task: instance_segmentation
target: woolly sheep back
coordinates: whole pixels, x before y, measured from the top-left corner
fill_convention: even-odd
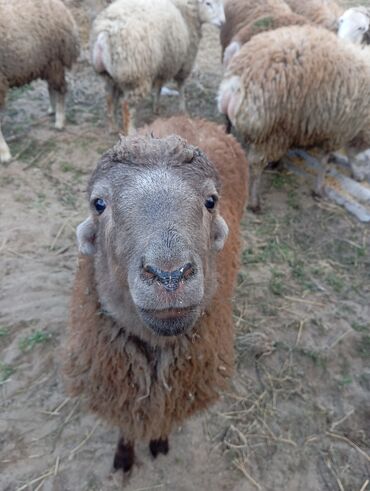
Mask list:
[[[340,7],[334,0],[285,0],[292,10],[294,12],[305,17],[312,22],[333,31],[336,31],[338,18],[342,15],[344,8]]]
[[[92,63],[96,71],[105,77],[107,82],[107,95],[108,117],[111,130],[115,131],[114,107],[118,105],[119,97],[124,96],[123,123],[123,133],[128,134],[134,125],[132,115],[138,99],[148,96],[152,89],[156,90],[153,108],[154,112],[158,112],[160,92],[163,85],[172,78],[178,85],[180,93],[180,109],[185,112],[184,83],[193,68],[201,37],[201,27],[204,22],[220,23],[224,18],[222,0],[210,0],[214,5],[214,13],[208,18],[203,9],[211,9],[206,2],[198,0],[158,0],[151,2],[144,0],[117,0],[101,12],[94,22],[91,34],[90,45],[92,56]]]
[[[29,0],[0,0],[0,38],[8,40],[0,46],[0,105],[4,104],[5,89],[20,86],[38,78],[42,78],[51,82],[55,89],[65,91],[66,87],[62,81],[55,79],[49,66],[58,62],[65,68],[70,68],[77,58],[79,53],[79,39],[77,26],[69,11],[60,0],[40,0],[36,2]]]
[[[56,112],[56,129],[62,129],[65,123],[64,98],[67,88],[65,77],[65,69],[71,67],[78,57],[80,47],[77,26],[71,14],[60,0],[40,0],[36,2],[31,0],[0,0],[0,38],[2,42],[0,48],[0,110],[4,106],[6,94],[9,88],[21,86],[39,78],[47,81],[50,95],[50,113]],[[2,134],[0,125],[0,162],[5,162],[11,159],[11,154]]]
[[[251,167],[251,181],[257,182],[263,168],[270,161],[278,161],[290,147],[319,147],[326,153],[336,150],[347,144],[363,149],[370,145],[370,68],[367,49],[362,50],[340,40],[334,34],[323,28],[311,26],[292,26],[257,35],[250,40],[231,61],[219,91],[219,109],[226,113],[249,146],[248,155]],[[252,208],[258,208],[258,192],[255,188],[251,196]]]

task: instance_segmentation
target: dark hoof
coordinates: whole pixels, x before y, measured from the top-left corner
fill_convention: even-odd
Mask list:
[[[120,439],[118,443],[116,452],[114,457],[113,468],[116,470],[122,469],[124,472],[128,472],[132,467],[134,463],[134,449],[133,445],[124,443],[123,439]]]
[[[165,455],[167,455],[169,451],[169,445],[167,437],[166,439],[152,440],[151,440],[149,445],[150,451],[153,457],[155,458],[161,453]]]
[[[226,118],[226,126],[225,130],[227,134],[231,134],[232,130],[232,123],[230,119],[229,119],[227,115]]]
[[[321,192],[316,191],[318,190],[312,190],[311,193],[312,198],[316,200],[317,201],[319,201],[323,199],[324,198],[324,194]]]
[[[249,205],[248,208],[250,210],[254,213],[256,214],[260,214],[261,212],[261,208],[259,204],[255,206]]]
[[[281,160],[277,160],[279,161],[270,161],[266,167],[267,170],[276,170],[280,168],[281,166]]]

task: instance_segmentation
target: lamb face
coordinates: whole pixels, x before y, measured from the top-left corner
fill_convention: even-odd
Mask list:
[[[368,12],[361,8],[350,8],[339,18],[338,23],[339,24],[338,31],[338,37],[345,40],[349,41],[355,44],[359,44],[363,43],[367,32],[368,34],[370,23],[370,17]]]
[[[200,5],[199,8],[201,21],[203,22],[212,24],[220,28],[225,22],[225,15],[223,3],[223,0],[198,0]]]
[[[218,211],[218,179],[215,170],[204,154],[177,137],[158,139],[147,137],[125,138],[103,157],[90,182],[89,191],[91,215],[78,229],[78,238],[81,252],[89,254],[94,253],[98,295],[102,306],[118,322],[127,325],[141,325],[162,336],[179,335],[193,326],[213,295],[216,284],[215,257],[217,252],[222,249],[227,235],[227,226]]]

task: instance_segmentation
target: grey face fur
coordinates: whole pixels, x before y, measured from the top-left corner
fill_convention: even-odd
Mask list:
[[[228,233],[227,225],[218,213],[218,178],[215,170],[204,154],[178,137],[173,136],[163,139],[144,137],[124,138],[110,151],[104,155],[92,177],[89,186],[91,216],[78,227],[77,233],[80,252],[84,254],[95,254],[95,266],[98,295],[103,308],[120,324],[127,328],[137,325],[137,330],[149,328],[157,334],[167,336],[180,334],[193,326],[212,296],[216,285],[215,255],[223,246]]]

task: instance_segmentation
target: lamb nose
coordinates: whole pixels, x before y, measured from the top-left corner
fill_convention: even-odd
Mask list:
[[[163,285],[166,290],[171,291],[175,291],[178,287],[180,282],[188,280],[192,276],[194,275],[195,269],[191,263],[187,263],[180,268],[172,271],[164,271],[160,269],[150,265],[146,265],[143,267],[145,276],[149,279],[155,280],[156,281]]]

